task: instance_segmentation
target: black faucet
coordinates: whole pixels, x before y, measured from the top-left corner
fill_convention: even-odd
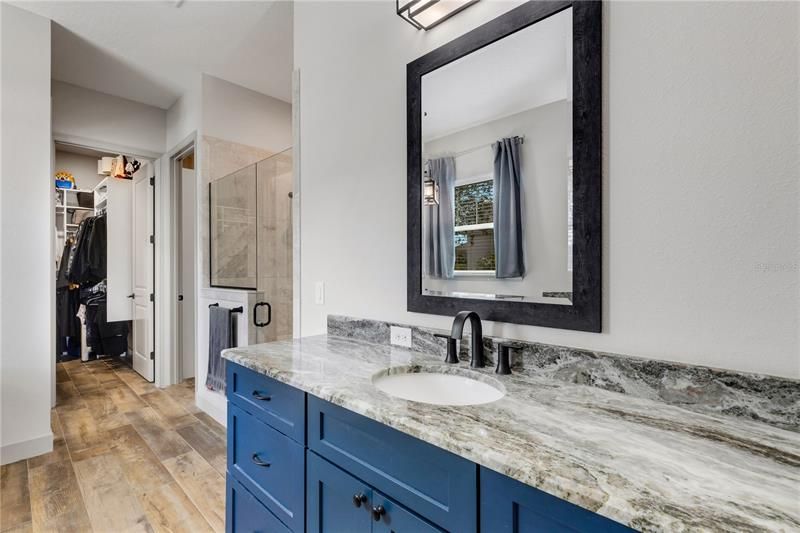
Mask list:
[[[470,319],[471,333],[471,359],[470,366],[474,368],[479,368],[484,367],[484,352],[481,320],[478,314],[473,311],[462,311],[455,316],[451,331],[450,338],[454,340],[458,339],[462,339],[464,325],[467,319]]]

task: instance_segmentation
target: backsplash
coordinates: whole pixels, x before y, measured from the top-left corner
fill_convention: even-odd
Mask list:
[[[485,336],[484,341],[487,365],[494,364],[497,343],[512,343],[512,368],[516,372],[546,376],[559,381],[586,385],[634,396],[652,399],[700,412],[708,412],[756,420],[781,428],[800,432],[800,381],[785,378],[736,372],[622,355],[597,352],[575,348]],[[446,351],[444,339],[433,336],[448,331],[366,319],[329,315],[327,321],[328,335],[353,338],[381,344],[390,344],[390,326],[410,327],[412,331],[412,350],[439,355],[444,359]],[[469,343],[466,335],[459,348],[461,360],[469,360]]]

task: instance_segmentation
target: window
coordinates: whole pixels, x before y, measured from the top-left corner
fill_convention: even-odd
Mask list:
[[[454,189],[455,214],[454,219],[455,229],[455,273],[476,273],[493,274],[495,270],[494,229],[493,211],[494,197],[493,180],[483,177],[479,179],[457,182]]]

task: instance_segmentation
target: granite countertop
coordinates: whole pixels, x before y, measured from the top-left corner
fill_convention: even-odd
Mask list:
[[[225,350],[225,358],[444,449],[541,490],[641,531],[800,531],[800,434],[763,423],[721,415],[698,413],[657,401],[530,375],[497,376],[490,367],[478,371],[485,380],[497,379],[507,391],[505,397],[493,403],[474,406],[438,406],[397,399],[376,389],[371,382],[372,375],[390,367],[409,365],[442,366],[440,359],[403,348],[342,337],[324,335]],[[460,373],[475,372],[463,363],[443,368]]]

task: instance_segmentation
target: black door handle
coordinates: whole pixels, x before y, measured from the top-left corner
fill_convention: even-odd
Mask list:
[[[179,300],[177,301],[182,301],[184,300],[184,296],[181,294],[179,294],[177,299]]]
[[[126,298],[130,299],[134,299],[135,297],[135,293],[132,293],[126,296],[128,297]]]
[[[254,326],[259,327],[263,327],[268,326],[271,322],[272,316],[271,305],[267,302],[259,302],[254,305],[253,312],[253,320]],[[262,306],[266,306],[268,314],[266,322],[258,322],[257,317],[257,309]]]

